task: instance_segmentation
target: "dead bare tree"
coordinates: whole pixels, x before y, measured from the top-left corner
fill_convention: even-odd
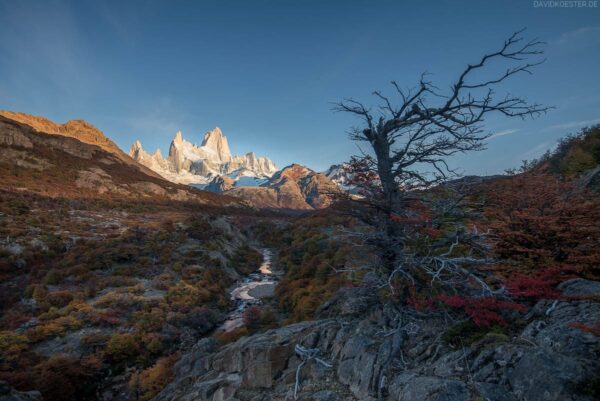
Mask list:
[[[536,103],[531,104],[521,97],[508,94],[498,97],[494,89],[511,77],[521,74],[532,74],[532,69],[546,61],[538,58],[543,54],[543,42],[536,39],[525,42],[520,29],[509,37],[498,50],[485,55],[476,63],[468,64],[448,91],[444,92],[427,79],[427,74],[422,75],[416,88],[404,90],[397,82],[392,81],[395,99],[378,91],[373,93],[380,103],[374,110],[353,99],[347,99],[335,105],[334,110],[354,114],[362,120],[362,127],[351,129],[350,136],[352,140],[369,143],[370,150],[353,158],[354,174],[361,177],[365,197],[362,201],[371,211],[375,210],[380,227],[382,247],[385,251],[383,257],[388,273],[396,269],[398,261],[407,257],[402,254],[404,245],[402,224],[389,217],[404,215],[406,202],[414,193],[415,189],[430,187],[457,175],[457,171],[449,166],[447,158],[456,154],[484,149],[485,141],[490,135],[484,129],[484,118],[491,113],[498,113],[507,117],[535,118],[550,108]],[[508,67],[498,74],[489,65],[503,61]],[[443,271],[457,265],[438,261]]]

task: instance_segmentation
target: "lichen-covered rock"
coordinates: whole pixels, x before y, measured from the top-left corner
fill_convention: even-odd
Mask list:
[[[554,352],[542,349],[537,349],[526,353],[516,362],[514,367],[507,370],[506,377],[516,398],[531,401],[564,401],[578,399],[573,394],[575,385],[586,377],[584,365],[574,358]]]
[[[566,281],[560,284],[558,288],[562,291],[563,295],[573,297],[585,297],[600,296],[600,282],[582,279],[579,278]]]
[[[341,400],[340,396],[336,393],[332,391],[327,390],[323,390],[323,391],[316,392],[306,398],[305,397],[305,401],[339,401]]]
[[[420,376],[412,374],[399,374],[390,387],[390,394],[393,400],[400,401],[421,401],[425,400],[438,401],[471,401],[470,393],[465,383],[460,381],[437,378],[437,377]]]

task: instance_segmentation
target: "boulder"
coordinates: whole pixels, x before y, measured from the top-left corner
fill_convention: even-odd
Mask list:
[[[313,393],[310,397],[305,400],[308,401],[339,401],[341,400],[340,396],[336,393],[332,391],[326,390],[325,390]]]
[[[561,290],[564,295],[572,297],[587,297],[600,296],[600,282],[596,281],[587,280],[579,278],[566,281],[562,283],[557,287]]]
[[[516,362],[515,366],[507,371],[506,377],[512,389],[513,394],[519,399],[530,401],[563,401],[575,399],[573,386],[585,379],[586,375],[585,367],[576,359],[552,351],[537,349],[526,353]]]

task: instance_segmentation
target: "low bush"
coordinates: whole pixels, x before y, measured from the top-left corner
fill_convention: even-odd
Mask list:
[[[155,397],[173,378],[173,366],[180,357],[180,353],[177,353],[158,359],[154,365],[140,372],[134,373],[129,380],[129,386],[133,399],[143,401],[149,400]]]
[[[138,342],[133,335],[125,333],[117,333],[112,335],[108,341],[104,350],[105,354],[113,361],[118,363],[132,361],[138,354],[140,350]]]

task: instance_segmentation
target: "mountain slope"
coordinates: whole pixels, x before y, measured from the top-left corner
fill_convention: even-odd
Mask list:
[[[276,173],[266,182],[258,186],[234,186],[232,181],[218,177],[206,188],[244,199],[254,206],[261,208],[272,208],[306,210],[326,208],[332,201],[331,195],[339,190],[336,184],[324,175],[297,164],[293,164]]]
[[[0,110],[0,115],[28,126],[39,132],[47,134],[68,137],[76,139],[84,143],[97,146],[106,151],[113,154],[125,163],[134,166],[149,175],[159,177],[156,173],[142,165],[133,161],[111,140],[107,137],[97,128],[91,124],[83,120],[70,120],[63,124],[58,124],[44,117],[30,115],[25,113]]]
[[[83,120],[70,120],[64,124],[57,124],[43,117],[35,116],[24,113],[5,111],[0,111],[0,115],[12,120],[32,127],[35,131],[53,135],[57,135],[75,138],[84,143],[97,146],[108,152],[112,153],[116,155],[124,154],[115,143],[110,140],[100,131],[94,126]]]
[[[36,127],[8,118],[4,112],[0,117],[0,173],[3,189],[33,192],[54,197],[81,198],[116,198],[180,200],[219,205],[236,204],[237,200],[212,194],[169,182],[150,172],[120,151],[112,152],[114,144],[99,131],[84,121],[59,125],[41,118],[37,118],[27,120]],[[24,114],[12,113],[23,121]],[[39,130],[47,128],[54,132],[48,133]],[[67,135],[60,135],[64,130]]]

